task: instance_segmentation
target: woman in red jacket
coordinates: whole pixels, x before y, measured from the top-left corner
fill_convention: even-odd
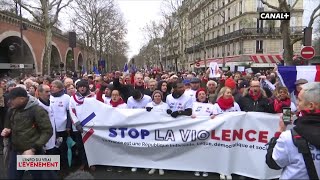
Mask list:
[[[279,86],[275,89],[274,94],[273,101],[274,111],[277,113],[282,113],[282,109],[285,107],[290,107],[292,112],[295,112],[296,110],[296,108],[294,104],[292,102],[291,104],[290,95],[287,88],[285,87]]]

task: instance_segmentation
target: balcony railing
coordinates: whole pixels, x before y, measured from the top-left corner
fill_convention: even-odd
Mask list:
[[[226,34],[221,36],[217,36],[217,37],[206,41],[205,44],[207,47],[216,44],[228,41],[234,39],[239,38],[248,37],[273,36],[281,36],[281,32],[280,27],[271,28],[267,27],[268,28],[245,28]],[[300,26],[302,27],[290,27],[291,33],[291,35],[302,36],[303,36],[303,31],[304,27]],[[204,42],[201,42],[193,47],[187,48],[186,49],[186,53],[192,53],[193,51],[197,51],[202,48],[204,47]]]

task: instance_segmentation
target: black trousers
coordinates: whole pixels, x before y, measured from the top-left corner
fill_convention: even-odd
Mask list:
[[[67,144],[66,142],[68,135],[67,131],[62,131],[64,132],[57,132],[56,134],[56,138],[62,137],[63,139],[63,140],[61,144],[58,149],[59,151],[61,165],[61,169],[67,170],[69,169],[68,162],[67,154],[68,150]]]

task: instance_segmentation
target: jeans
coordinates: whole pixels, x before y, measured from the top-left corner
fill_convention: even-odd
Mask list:
[[[23,170],[17,170],[17,157],[18,153],[15,151],[13,150],[9,152],[9,156],[8,175],[8,179],[22,179],[25,171]],[[28,171],[31,175],[33,179],[59,179],[54,171],[36,170],[33,170],[35,171]],[[36,155],[42,155],[45,153],[41,152],[36,152]]]

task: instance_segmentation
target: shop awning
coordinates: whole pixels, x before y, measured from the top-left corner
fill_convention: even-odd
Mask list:
[[[267,55],[261,54],[263,55],[250,55],[250,59],[251,59],[253,63],[280,63],[282,59],[281,55]]]

